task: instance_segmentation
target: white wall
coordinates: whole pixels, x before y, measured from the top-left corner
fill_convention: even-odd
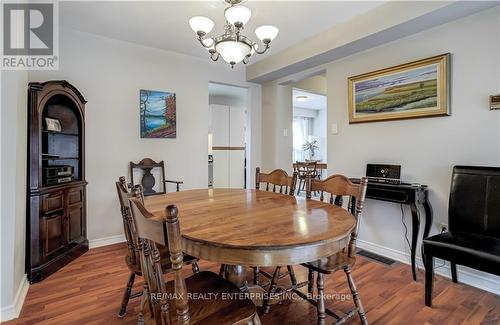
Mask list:
[[[1,183],[0,207],[1,215],[1,287],[0,316],[1,320],[17,317],[27,289],[25,274],[25,226],[26,210],[25,203],[26,169],[27,105],[27,92],[28,74],[24,71],[1,71],[1,107],[0,111],[1,127],[1,171],[0,175]]]
[[[458,164],[500,166],[498,149],[500,141],[499,111],[490,111],[487,104],[489,95],[499,92],[498,75],[500,60],[498,37],[500,30],[500,11],[498,7],[400,40],[337,61],[327,66],[329,125],[335,121],[339,123],[339,135],[329,137],[329,173],[338,172],[350,175],[364,175],[366,162],[402,164],[402,180],[409,182],[419,182],[430,186],[430,199],[434,209],[434,226],[431,233],[437,233],[439,223],[447,223],[447,210],[452,166]],[[451,116],[434,118],[358,124],[348,125],[347,96],[347,77],[439,54],[451,52]],[[362,240],[400,251],[409,252],[401,234],[402,228],[399,206],[393,204],[369,201],[366,205],[360,236]],[[410,212],[406,209],[406,223],[411,223]]]
[[[292,163],[292,155],[293,145],[292,128],[293,108],[292,87],[288,86],[280,85],[274,82],[269,82],[262,85],[262,152],[261,157],[263,171],[269,171],[277,168],[281,168],[288,172],[293,172]]]
[[[314,133],[317,138],[319,143],[319,147],[321,148],[321,153],[322,157],[320,157],[323,162],[327,162],[328,157],[327,144],[327,109],[318,110],[318,114],[314,121]]]
[[[166,178],[185,181],[181,189],[206,188],[208,175],[207,158],[208,110],[208,82],[215,81],[249,87],[250,96],[255,96],[257,100],[248,110],[259,117],[260,86],[244,82],[244,72],[241,68],[232,70],[228,65],[195,58],[171,52],[154,49],[63,28],[60,32],[60,71],[38,71],[29,74],[32,81],[43,81],[53,79],[66,79],[80,90],[88,102],[86,106],[86,171],[88,184],[88,236],[90,241],[121,235],[123,230],[114,185],[120,175],[128,175],[128,161],[137,161],[145,157],[166,161]],[[140,139],[138,102],[139,89],[149,89],[175,92],[177,97],[177,139]],[[257,120],[252,118],[257,130],[261,130]],[[257,139],[254,145],[259,146]]]
[[[447,222],[447,208],[452,165],[460,164],[500,166],[500,111],[490,111],[488,107],[488,95],[500,93],[499,69],[500,61],[500,7],[491,9],[342,59],[317,68],[318,72],[327,68],[328,126],[335,122],[339,124],[339,135],[328,134],[328,158],[329,174],[338,173],[354,176],[364,175],[366,162],[402,164],[402,177],[404,181],[428,184],[430,188],[430,199],[434,209],[434,223],[431,233],[437,233],[437,224]],[[451,98],[452,116],[410,120],[355,124],[348,124],[347,77],[432,56],[447,52],[452,53],[451,68]],[[360,246],[365,244],[395,258],[408,259],[409,250],[404,241],[400,207],[393,204],[369,200],[365,206],[360,235]],[[271,119],[267,123],[263,117],[263,138],[267,138],[267,143],[282,142],[280,154],[287,158],[288,139],[281,134],[282,129],[288,127],[288,114],[285,106],[280,106],[277,100],[272,101],[274,105],[266,105],[268,98],[263,101],[263,113]],[[499,278],[468,269],[458,277],[483,288],[498,291]],[[263,146],[263,159],[269,168],[286,168],[290,165],[285,161],[267,159],[266,155],[273,153]],[[277,87],[280,81],[263,84],[263,96]],[[411,225],[410,211],[406,209],[406,224]],[[485,276],[477,279],[478,274]]]
[[[313,93],[326,95],[327,93],[327,83],[326,76],[324,75],[315,75],[305,79],[295,82],[291,84],[292,87],[301,89],[306,91],[313,92]]]

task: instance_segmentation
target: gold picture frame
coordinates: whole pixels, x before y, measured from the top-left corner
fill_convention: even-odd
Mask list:
[[[359,75],[348,78],[348,91],[349,123],[357,123],[439,116],[450,115],[450,89],[449,85],[450,79],[450,53],[444,54],[404,64]]]

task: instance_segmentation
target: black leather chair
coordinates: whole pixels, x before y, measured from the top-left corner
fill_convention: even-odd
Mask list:
[[[463,265],[500,276],[500,167],[477,167],[455,166],[453,170],[448,215],[449,231],[426,238],[423,243],[423,247],[425,266],[425,304],[431,307],[432,301],[433,275],[434,267],[433,258],[435,257],[450,261],[452,279],[456,284],[457,280],[456,264]]]

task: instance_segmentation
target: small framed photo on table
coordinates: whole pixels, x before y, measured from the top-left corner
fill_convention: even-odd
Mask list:
[[[62,130],[61,124],[59,120],[54,118],[45,117],[45,119],[46,127],[47,131],[56,132],[61,132]]]

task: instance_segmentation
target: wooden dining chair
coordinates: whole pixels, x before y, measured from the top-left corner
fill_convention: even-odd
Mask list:
[[[256,169],[256,182],[255,180],[256,190],[261,190],[262,184],[263,182],[265,185],[265,191],[279,192],[281,194],[285,194],[293,196],[295,193],[295,188],[297,181],[298,173],[295,171],[291,177],[284,170],[280,169],[273,170],[269,173],[262,173],[258,166]],[[270,301],[269,297],[276,296],[277,284],[279,280],[294,273],[294,271],[291,265],[287,265],[287,272],[281,273],[281,266],[276,267],[272,275],[262,270],[258,267],[254,267],[254,285],[260,285],[259,275],[263,275],[270,280],[267,284],[261,285],[264,287],[268,286],[268,294],[266,299],[264,299],[263,306],[264,313],[268,313],[270,310]]]
[[[224,299],[224,296],[235,295],[239,296],[241,292],[237,286],[212,272],[206,271],[197,273],[185,279],[182,274],[183,260],[182,246],[177,206],[169,205],[165,210],[165,216],[161,219],[154,216],[148,212],[139,199],[133,197],[130,201],[133,219],[138,236],[142,242],[141,259],[146,280],[150,293],[144,297],[150,302],[143,304],[139,323],[164,325],[175,324],[215,324],[219,325],[228,324],[260,324],[254,303],[249,299]],[[160,253],[158,246],[168,247],[174,275],[174,281],[165,282],[162,272]],[[195,294],[199,297],[208,297],[199,299],[193,298],[189,294]]]
[[[300,195],[300,192],[305,190],[307,186],[307,179],[314,179],[318,178],[319,173],[317,167],[317,161],[306,161],[304,162],[298,162],[294,165],[294,169],[298,174],[298,179],[299,183],[297,187],[297,195]]]
[[[132,290],[136,276],[142,276],[139,252],[139,240],[135,234],[134,227],[130,212],[129,199],[134,197],[143,200],[141,185],[137,185],[133,188],[133,192],[128,190],[133,186],[126,184],[125,177],[121,176],[115,184],[117,190],[120,206],[125,236],[127,244],[127,253],[125,257],[125,261],[130,273],[124,292],[119,313],[117,314],[120,318],[125,316],[129,299],[137,297],[141,295],[143,291],[137,292],[132,294]],[[165,247],[160,247],[162,267],[164,273],[168,272],[172,270],[172,265],[170,261],[168,249]],[[186,255],[184,259],[184,263],[192,265],[192,269],[194,273],[199,271],[196,258]]]
[[[282,194],[294,195],[295,188],[297,180],[297,174],[296,172],[290,177],[284,170],[280,169],[276,169],[269,173],[262,173],[259,166],[256,169],[256,178],[255,185],[257,190],[261,190],[261,183],[265,183],[265,190],[267,191],[278,192]]]
[[[142,170],[142,177],[140,183],[143,188],[143,196],[158,195],[165,194],[167,189],[167,184],[170,183],[176,184],[176,191],[179,192],[180,186],[184,182],[173,180],[169,180],[165,178],[165,165],[164,161],[157,162],[150,158],[143,158],[139,163],[130,162],[130,171],[131,181],[132,185],[137,185],[134,182],[134,171],[137,169]],[[159,170],[159,180],[154,177],[153,170]],[[160,181],[159,191],[153,189],[157,181]]]
[[[310,199],[312,191],[319,191],[320,195],[319,199],[346,209],[356,218],[356,225],[351,234],[348,246],[336,254],[313,262],[301,264],[309,270],[308,281],[308,293],[312,296],[314,281],[314,272],[317,272],[317,300],[311,300],[308,296],[303,297],[317,306],[318,324],[325,324],[325,319],[327,314],[335,318],[339,324],[354,316],[358,312],[362,324],[369,324],[358,291],[351,273],[351,268],[355,264],[356,256],[356,242],[358,234],[361,215],[365,199],[367,184],[367,178],[361,178],[360,184],[354,184],[347,177],[340,175],[334,175],[322,180],[311,180],[307,189],[307,198]],[[348,312],[342,317],[339,316],[332,311],[325,308],[324,293],[324,275],[333,273],[342,268],[347,276],[347,280],[356,308]],[[348,201],[344,202],[344,197],[348,197]]]

